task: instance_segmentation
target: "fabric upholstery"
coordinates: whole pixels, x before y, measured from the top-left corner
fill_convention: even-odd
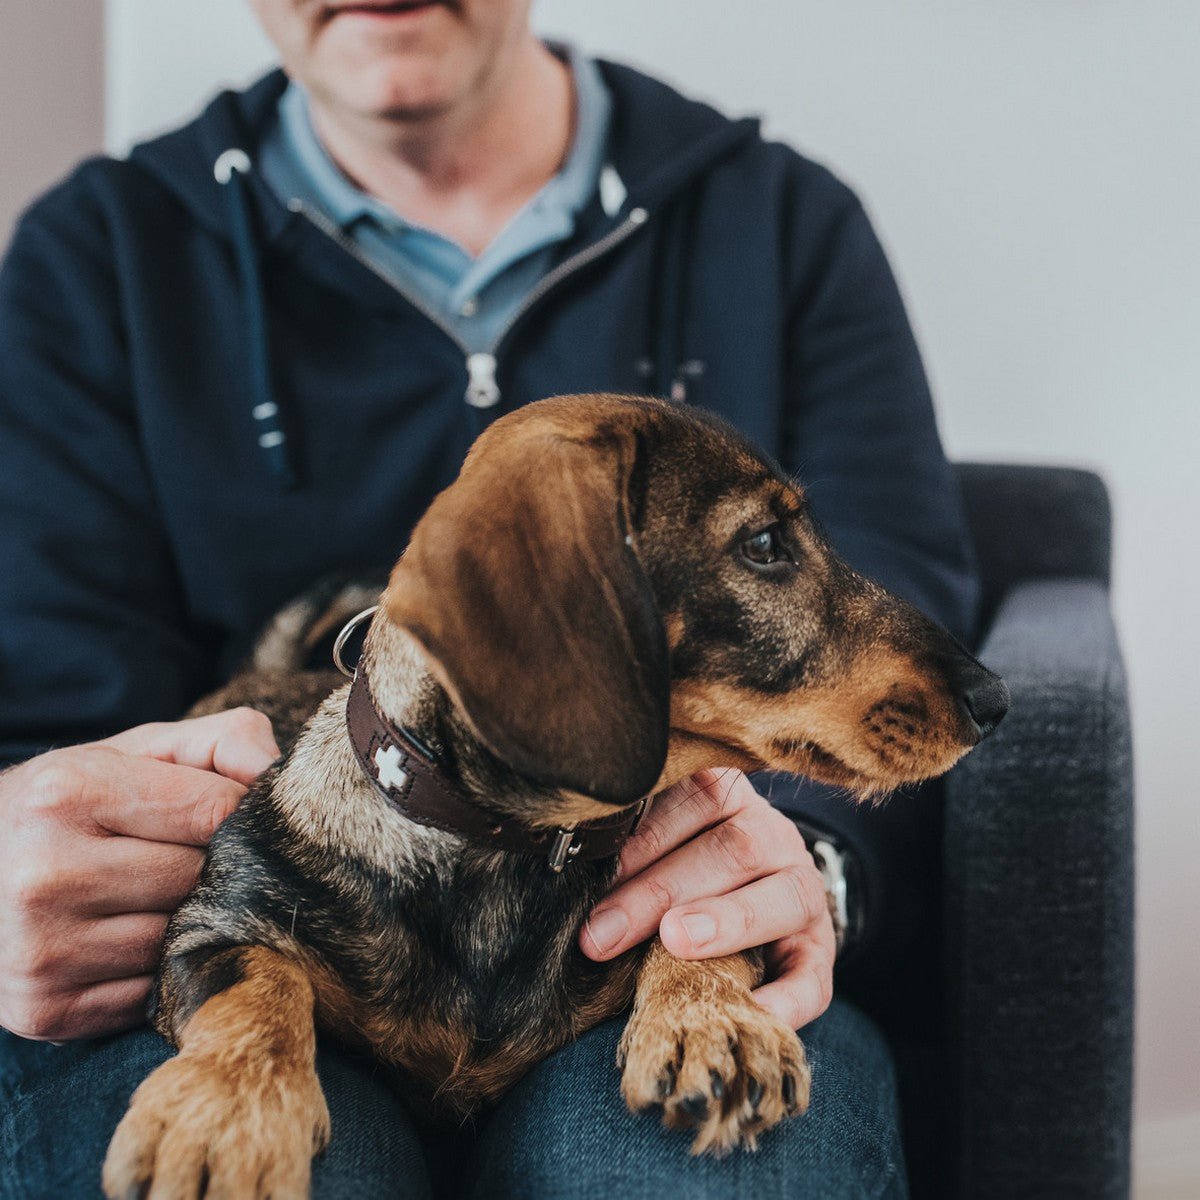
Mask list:
[[[954,770],[947,780],[944,833],[945,964],[950,1018],[947,1037],[953,1134],[944,1150],[942,1180],[914,1181],[914,1195],[944,1194],[971,1198],[1056,1196],[1117,1197],[1129,1194],[1133,980],[1133,883],[1131,734],[1125,675],[1108,599],[1111,513],[1103,483],[1097,476],[1078,470],[969,464],[959,468],[993,616],[979,650],[980,659],[1007,679],[1013,706],[997,732]]]

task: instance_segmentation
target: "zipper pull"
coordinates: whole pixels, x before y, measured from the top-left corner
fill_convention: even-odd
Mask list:
[[[469,376],[465,397],[467,404],[479,410],[494,407],[500,400],[500,393],[495,376],[497,364],[495,356],[489,353],[472,353],[466,357],[466,365]]]

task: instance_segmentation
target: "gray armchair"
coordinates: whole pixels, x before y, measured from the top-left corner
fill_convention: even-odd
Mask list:
[[[1129,714],[1124,673],[1109,603],[1111,514],[1106,488],[1095,474],[1072,469],[963,464],[959,469],[985,585],[985,625],[979,656],[1007,680],[1013,707],[998,731],[947,778],[945,797],[943,897],[946,1025],[940,1050],[949,1096],[936,1155],[923,1146],[914,1156],[914,1194],[970,1198],[1115,1197],[1128,1195],[1132,1049],[1133,935],[1132,781]]]

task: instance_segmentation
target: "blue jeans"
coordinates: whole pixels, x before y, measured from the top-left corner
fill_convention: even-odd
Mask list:
[[[665,1130],[653,1114],[629,1114],[620,1097],[614,1051],[624,1018],[606,1023],[539,1065],[471,1131],[433,1127],[406,1110],[370,1062],[331,1044],[320,1049],[317,1064],[334,1125],[331,1146],[313,1165],[314,1200],[368,1197],[424,1199],[439,1194],[491,1200],[659,1200],[663,1197],[852,1200],[907,1198],[892,1062],[883,1039],[870,1021],[845,1002],[838,1001],[802,1033],[814,1074],[810,1111],[761,1137],[758,1153],[736,1151],[724,1159],[690,1157],[688,1134]],[[0,1035],[0,1192],[2,1200],[99,1197],[99,1169],[107,1144],[136,1084],[170,1053],[165,1043],[148,1029],[119,1036],[55,1047]]]

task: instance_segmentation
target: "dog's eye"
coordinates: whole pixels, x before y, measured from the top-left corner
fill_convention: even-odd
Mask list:
[[[749,561],[757,565],[768,565],[788,556],[780,541],[778,526],[772,526],[744,540],[741,545],[741,554]]]

